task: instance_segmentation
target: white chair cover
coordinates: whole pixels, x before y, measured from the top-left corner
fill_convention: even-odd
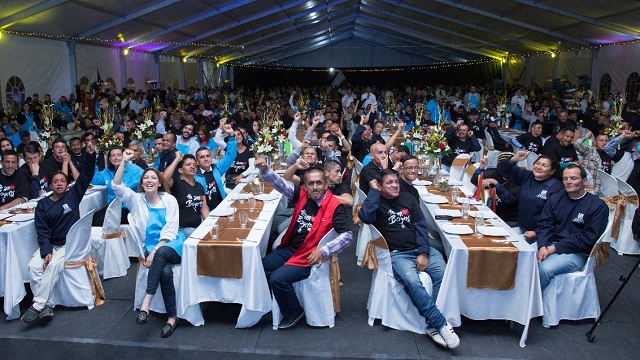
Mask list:
[[[457,181],[461,181],[469,160],[472,156],[469,154],[460,154],[453,160],[452,165],[449,172],[449,176],[450,180]],[[463,163],[464,161],[464,165],[460,165]]]
[[[475,193],[477,186],[472,183],[471,180],[472,177],[475,172],[479,167],[479,163],[474,163],[474,164],[466,168],[462,178],[462,183],[463,187],[464,187],[473,193]]]
[[[363,164],[358,160],[354,158],[354,169],[357,174],[360,174],[363,167]]]
[[[382,325],[398,330],[409,331],[420,334],[425,334],[427,327],[425,318],[421,316],[403,287],[394,277],[389,250],[376,247],[376,253],[378,265],[378,269],[373,271],[370,291],[367,305],[368,311],[368,324],[373,327],[375,319],[381,319]],[[432,284],[431,279],[426,272],[420,272],[420,280],[430,295],[432,292]],[[371,235],[371,239],[375,239],[382,236],[373,225],[365,225]]]
[[[148,270],[140,261],[138,264],[138,270],[136,278],[135,294],[134,299],[134,309],[140,309],[141,306],[146,293]],[[167,313],[161,291],[161,285],[159,285],[155,295],[152,298],[150,305],[150,310],[159,313]],[[144,254],[144,241],[136,229],[134,217],[129,213],[128,220],[130,225],[130,232],[133,237],[132,240],[139,246],[139,253]],[[177,293],[179,284],[181,266],[178,264],[173,266],[174,284]]]
[[[103,235],[110,235],[120,232],[121,214],[122,203],[116,197],[108,207],[105,214],[103,227],[91,227],[91,237],[92,253],[98,264],[98,272],[105,279],[120,277],[125,276],[130,265],[127,249],[123,237],[119,236],[107,239],[103,238]]]
[[[625,181],[627,180],[630,174],[633,169],[633,161],[629,152],[625,152],[622,158],[617,162],[614,165],[611,172],[611,175]]]
[[[485,130],[486,147],[488,148],[489,147],[493,148],[494,146],[493,140],[491,136],[487,130]]]
[[[61,305],[69,307],[81,307],[85,306],[91,310],[94,306],[95,298],[86,266],[80,266],[72,268],[65,268],[60,275],[59,279],[52,291],[50,299],[54,305]],[[80,261],[84,261],[89,259],[91,247],[89,239],[93,214],[93,211],[86,214],[71,227],[66,237],[65,254],[65,263],[70,263]]]
[[[321,265],[312,267],[309,278],[300,281],[293,284],[297,296],[304,310],[307,323],[311,326],[333,328],[335,321],[335,316],[330,279],[330,261],[325,261]],[[275,331],[282,320],[282,318],[277,301],[273,297],[272,302],[272,308],[273,328]],[[320,240],[318,247],[322,246],[336,238],[338,234],[335,230],[332,230]]]
[[[366,247],[368,242],[371,238],[366,229],[366,227],[361,226],[359,231],[356,246],[356,251],[357,263],[359,266],[365,253]],[[357,205],[361,205],[365,201],[367,197],[365,193],[360,189],[358,184],[356,184],[356,192],[354,198],[354,203],[353,210],[355,215]]]
[[[599,178],[601,179],[601,183],[600,192],[603,197],[608,198],[619,195],[618,182],[616,178],[612,176],[601,170],[598,170]],[[615,211],[615,207],[609,210],[609,217],[613,218]],[[602,242],[611,242],[610,232],[605,238]]]
[[[563,274],[555,276],[549,285],[543,292],[543,326],[548,327],[558,325],[560,320],[580,320],[590,318],[596,319],[600,314],[600,308],[594,273],[595,263],[595,254],[591,254],[582,270],[571,273]],[[610,231],[612,223],[612,219],[610,218],[606,229],[596,243],[600,243],[607,235]]]
[[[617,239],[611,239],[611,247],[617,251],[619,255],[628,254],[636,255],[640,253],[640,243],[633,238],[632,225],[633,219],[638,206],[630,202],[626,202],[624,209],[624,216],[621,222],[619,234]],[[617,180],[618,184],[619,193],[626,197],[633,197],[637,199],[637,194],[633,188],[630,185],[618,178]]]
[[[499,155],[501,154],[501,151],[497,150],[491,150],[487,152],[487,161],[488,159],[487,167],[488,169],[497,167]]]

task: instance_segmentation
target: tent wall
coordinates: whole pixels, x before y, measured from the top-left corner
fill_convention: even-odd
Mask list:
[[[597,73],[593,80],[596,90],[602,76],[607,72],[612,78],[611,87],[612,92],[618,91],[623,92],[625,91],[627,79],[631,73],[636,72],[640,73],[640,43],[633,43],[624,45],[601,47],[598,52]]]
[[[98,70],[103,81],[110,77],[115,81],[116,90],[119,90],[126,85],[121,83],[120,72],[120,61],[117,49],[113,48],[102,47],[79,44],[76,44],[75,48],[76,54],[76,70],[78,82],[83,77],[87,77],[92,82],[97,80],[97,72]]]
[[[162,55],[160,58],[160,73],[161,83],[164,88],[170,87],[173,89],[179,88],[180,70],[180,63],[181,59],[173,56],[169,56]]]
[[[64,41],[54,41],[30,37],[23,37],[6,34],[2,34],[0,56],[0,87],[4,103],[7,81],[13,76],[19,77],[24,84],[26,96],[30,96],[37,92],[42,100],[48,92],[54,100],[63,95],[67,95],[74,90],[74,84],[71,84],[68,47]]]

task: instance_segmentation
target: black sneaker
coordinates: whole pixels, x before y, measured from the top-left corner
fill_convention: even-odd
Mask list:
[[[278,327],[278,330],[289,330],[295,327],[298,323],[304,316],[304,311],[301,311],[300,314],[289,318],[284,318],[281,322]]]
[[[40,313],[40,311],[36,310],[32,305],[21,317],[21,321],[25,323],[29,323],[32,322],[37,319]]]
[[[54,315],[52,306],[46,305],[43,309],[39,314],[37,318],[40,320],[41,319],[49,320],[52,319]]]

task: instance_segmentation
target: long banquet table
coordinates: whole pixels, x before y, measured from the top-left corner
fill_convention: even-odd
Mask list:
[[[29,281],[29,271],[28,264],[38,247],[36,232],[33,220],[11,223],[0,226],[0,296],[4,296],[4,310],[8,320],[17,319],[20,315],[19,304],[26,294],[25,283]],[[105,206],[107,192],[105,186],[95,186],[87,191],[80,204],[80,217],[91,211]]]
[[[436,305],[453,327],[461,326],[461,315],[476,320],[498,319],[514,321],[525,326],[519,342],[520,346],[524,348],[526,342],[530,319],[542,315],[543,311],[542,300],[535,249],[497,216],[489,221],[494,226],[501,227],[507,230],[506,242],[514,245],[518,249],[517,266],[515,274],[515,286],[509,290],[492,290],[467,287],[467,279],[469,250],[459,235],[447,233],[442,228],[447,221],[435,220],[435,210],[439,208],[438,204],[426,203],[424,196],[428,193],[427,186],[416,186],[423,199],[421,206],[430,228],[438,232],[442,240],[448,260]],[[474,206],[480,211],[491,212],[489,208],[480,204]],[[465,195],[471,195],[467,189],[461,188]],[[460,218],[454,218],[455,223]]]
[[[286,204],[285,198],[275,190],[271,190],[275,200],[265,201],[261,213],[249,213],[249,218],[258,220],[249,222],[251,230],[245,241],[242,242],[242,278],[227,278],[203,276],[197,276],[197,256],[198,244],[217,220],[217,217],[210,217],[204,221],[184,243],[180,276],[180,284],[177,290],[177,301],[178,317],[182,318],[197,326],[204,324],[200,303],[210,301],[243,304],[236,324],[236,328],[246,328],[254,325],[267,313],[271,310],[272,300],[262,265],[262,258],[265,254],[274,213],[279,206]],[[227,208],[235,201],[246,183],[241,183],[232,191],[215,210]]]

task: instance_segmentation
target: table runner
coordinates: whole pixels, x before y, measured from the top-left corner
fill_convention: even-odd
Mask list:
[[[484,236],[481,238],[476,238],[474,234],[470,235],[459,235],[462,241],[468,249],[467,288],[471,288],[495,290],[509,290],[514,288],[515,284],[515,277],[518,259],[518,251],[517,247],[510,243],[499,243],[492,240],[505,240],[505,237],[498,237]],[[466,221],[461,218],[455,218],[451,223],[468,225],[474,230],[475,218],[470,216]],[[436,187],[430,186],[428,188],[429,192],[438,195],[447,197],[450,201],[451,189],[447,192],[440,192]],[[452,209],[461,210],[461,204],[438,204],[439,208],[444,209]],[[478,210],[475,206],[471,206],[470,210],[474,211]],[[459,193],[459,197],[465,196]]]

